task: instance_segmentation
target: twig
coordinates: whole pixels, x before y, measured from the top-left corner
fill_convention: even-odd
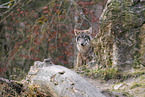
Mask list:
[[[1,16],[7,13],[18,4],[21,0],[20,0],[16,3],[15,1],[15,4],[5,12],[2,14],[0,14],[0,16]],[[7,17],[11,16],[10,15],[13,11],[2,20],[0,22],[1,24]]]

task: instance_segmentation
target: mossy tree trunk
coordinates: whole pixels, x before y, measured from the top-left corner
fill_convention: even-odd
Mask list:
[[[144,1],[140,1],[130,0],[108,0],[106,7],[103,12],[100,18],[100,24],[99,35],[93,40],[95,40],[94,44],[96,48],[97,49],[95,49],[99,59],[100,59],[98,64],[102,66],[111,67],[115,68],[117,70],[124,70],[125,68],[127,69],[131,67],[135,67],[140,65],[144,65],[145,63],[145,61],[142,60],[145,59],[145,44],[144,39],[145,33],[144,29],[145,21],[145,3]]]

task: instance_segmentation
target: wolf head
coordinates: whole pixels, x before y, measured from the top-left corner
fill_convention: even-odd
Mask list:
[[[77,47],[80,53],[85,54],[88,52],[91,46],[91,42],[92,38],[91,36],[92,32],[92,27],[88,28],[90,29],[84,30],[80,30],[74,29],[75,34],[76,38]]]

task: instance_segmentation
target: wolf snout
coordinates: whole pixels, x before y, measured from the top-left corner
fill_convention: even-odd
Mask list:
[[[85,46],[87,44],[85,43],[81,43],[81,46]]]

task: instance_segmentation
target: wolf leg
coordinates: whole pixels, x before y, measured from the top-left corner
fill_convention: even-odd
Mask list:
[[[82,53],[78,52],[76,64],[75,68],[80,67],[82,64],[82,59],[81,54]]]

